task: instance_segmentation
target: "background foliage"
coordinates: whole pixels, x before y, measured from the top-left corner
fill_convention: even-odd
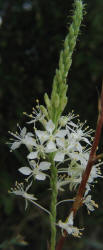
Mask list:
[[[29,1],[21,0],[16,1],[10,0],[0,0],[0,92],[0,103],[1,107],[0,118],[0,123],[1,137],[0,143],[1,147],[0,182],[0,248],[3,249],[33,249],[38,249],[42,250],[46,249],[47,239],[49,239],[50,231],[48,217],[39,210],[30,205],[26,213],[24,210],[24,201],[8,195],[7,191],[14,183],[17,178],[22,181],[21,177],[17,170],[18,167],[25,164],[24,153],[24,147],[20,152],[10,153],[7,145],[5,144],[9,138],[8,134],[8,130],[16,131],[17,121],[22,127],[27,120],[22,114],[24,110],[30,113],[33,106],[35,106],[35,101],[37,97],[42,104],[44,92],[51,93],[52,81],[58,63],[59,53],[62,47],[63,41],[67,32],[67,27],[71,20],[72,0],[33,0]],[[68,105],[66,109],[67,112],[74,109],[75,113],[79,113],[82,121],[87,120],[90,126],[95,129],[97,117],[97,111],[98,95],[100,91],[102,79],[103,65],[103,0],[87,0],[86,12],[77,44],[73,57],[73,63],[68,76],[69,91],[68,89]],[[102,196],[103,182],[100,180],[93,190],[94,199],[100,204],[99,209],[89,216],[85,210],[82,208],[77,217],[77,222],[80,227],[85,227],[84,235],[81,240],[76,240],[70,237],[66,242],[64,249],[88,250],[97,249],[103,249],[103,232],[102,228],[103,222],[103,200]],[[44,205],[49,206],[49,196],[46,184],[43,190],[42,185],[35,185],[33,191],[35,194],[39,192],[40,200]],[[61,206],[58,212],[58,218],[61,213],[64,219],[68,213],[69,205],[65,209]],[[103,143],[101,138],[100,150],[103,151]],[[66,194],[70,197],[69,193]],[[29,244],[27,245],[26,240]]]

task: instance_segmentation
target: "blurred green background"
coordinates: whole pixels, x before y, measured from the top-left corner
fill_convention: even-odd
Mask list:
[[[17,172],[18,167],[23,166],[25,161],[24,154],[24,147],[21,151],[10,153],[8,147],[5,143],[9,140],[8,130],[15,131],[17,122],[22,128],[27,120],[23,115],[23,111],[30,113],[37,97],[42,105],[43,102],[43,96],[46,91],[50,96],[52,85],[52,81],[55,71],[58,66],[59,53],[62,47],[67,30],[68,24],[71,23],[72,8],[73,0],[33,0],[29,1],[23,0],[0,0],[0,104],[1,108],[0,115],[0,131],[1,129],[0,144],[1,148],[0,165],[0,249],[25,249],[46,250],[48,242],[50,239],[50,231],[49,218],[41,211],[30,204],[26,212],[24,209],[25,207],[24,200],[8,195],[8,189],[13,186],[16,179],[22,182],[22,176]],[[98,104],[98,96],[100,92],[103,75],[103,0],[85,0],[87,13],[84,17],[79,37],[77,41],[77,45],[73,55],[73,61],[72,66],[68,75],[68,105],[65,112],[69,112],[74,109],[76,114],[80,114],[81,121],[87,120],[90,126],[95,130],[98,112],[97,108]],[[84,207],[79,211],[76,222],[80,227],[85,228],[82,239],[68,238],[65,243],[64,250],[88,250],[103,249],[103,182],[101,178],[93,189],[93,197],[98,204],[99,202],[99,207],[93,214],[88,215]],[[36,184],[32,191],[40,197],[40,203],[49,208],[50,194],[47,184]],[[60,207],[58,213],[58,218],[65,218],[69,211],[70,203]],[[100,144],[100,151],[103,152],[103,135]],[[70,197],[69,192],[66,197]],[[57,238],[60,233],[59,228]],[[62,193],[59,198],[62,199]]]

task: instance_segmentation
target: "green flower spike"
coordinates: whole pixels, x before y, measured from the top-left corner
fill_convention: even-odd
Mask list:
[[[83,12],[84,6],[81,0],[76,0],[74,6],[74,14],[72,18],[73,21],[68,30],[69,30],[69,32],[66,37],[64,41],[64,47],[62,51],[60,53],[59,63],[59,67],[60,68],[56,69],[56,73],[53,80],[53,87],[51,95],[51,100],[46,93],[44,97],[47,108],[48,109],[49,119],[52,119],[56,126],[58,122],[58,120],[65,107],[67,103],[67,97],[66,95],[68,87],[66,84],[66,81],[67,77],[72,61],[72,56],[74,49],[76,45],[77,36],[78,36],[81,23],[81,22],[83,18]]]

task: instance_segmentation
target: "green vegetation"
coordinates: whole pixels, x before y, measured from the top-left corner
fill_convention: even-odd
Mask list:
[[[43,96],[45,92],[50,96],[51,87],[55,70],[58,66],[59,53],[62,47],[65,36],[67,33],[67,23],[71,23],[71,19],[67,17],[69,12],[72,8],[72,1],[46,0],[34,0],[30,1],[27,9],[26,1],[0,1],[0,14],[3,19],[0,29],[0,96],[1,111],[0,115],[1,133],[1,155],[0,193],[0,241],[2,249],[22,249],[23,246],[27,250],[34,248],[42,250],[46,249],[45,239],[49,237],[49,222],[47,216],[41,214],[40,210],[31,206],[24,215],[24,204],[21,199],[17,199],[9,197],[7,190],[14,184],[16,171],[20,163],[26,164],[20,153],[16,152],[11,157],[8,146],[6,144],[8,136],[7,130],[15,130],[17,124],[24,111],[31,112],[31,107],[37,103],[35,101],[37,97],[43,104]],[[68,84],[68,105],[66,109],[70,111],[74,109],[75,113],[79,113],[82,120],[87,120],[91,127],[95,129],[97,117],[97,110],[98,94],[100,90],[103,74],[103,13],[103,0],[87,0],[86,12],[77,43],[73,58],[73,63],[67,80]],[[71,246],[71,249],[82,250],[87,248],[102,249],[103,241],[103,234],[102,230],[103,218],[103,212],[102,191],[103,185],[102,180],[96,186],[96,190],[94,190],[95,201],[100,204],[99,209],[94,214],[89,217],[85,214],[84,219],[82,216],[82,209],[79,213],[79,223],[81,226],[86,224],[86,229],[83,238],[79,240],[72,239],[68,239],[63,250],[66,250],[66,244]],[[40,186],[34,186],[35,194],[37,190],[40,192],[42,203],[47,204],[49,197]],[[21,239],[20,241],[21,245],[17,246],[18,234],[25,237],[24,246]],[[68,213],[68,204],[66,212],[61,208],[63,215]],[[25,240],[29,243],[26,247]],[[103,146],[101,139],[101,150]],[[18,173],[18,178],[22,177]],[[22,124],[24,122],[22,118]]]

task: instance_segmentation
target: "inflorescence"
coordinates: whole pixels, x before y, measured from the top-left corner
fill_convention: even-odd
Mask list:
[[[23,143],[27,149],[27,166],[23,166],[18,169],[20,173],[24,176],[24,182],[27,186],[24,190],[24,184],[16,182],[15,189],[11,188],[11,193],[22,196],[26,202],[26,209],[29,201],[38,206],[49,214],[51,213],[36,202],[37,198],[32,195],[27,193],[28,189],[30,188],[34,181],[44,182],[47,177],[50,181],[50,171],[51,165],[50,156],[52,155],[54,162],[58,172],[57,184],[56,188],[58,193],[62,191],[64,192],[65,188],[71,191],[73,190],[76,191],[77,187],[81,183],[83,172],[85,171],[87,164],[91,148],[91,144],[93,137],[93,130],[89,129],[85,122],[84,124],[77,120],[77,124],[74,120],[78,117],[73,112],[68,114],[68,116],[61,116],[58,122],[58,126],[56,127],[52,120],[47,118],[45,114],[41,110],[38,103],[38,108],[33,110],[33,114],[29,116],[31,120],[27,123],[33,126],[32,132],[27,132],[26,126],[22,129],[18,125],[20,132],[13,133],[9,132],[15,139],[11,139],[10,146],[10,150],[13,151],[19,148]],[[98,177],[102,178],[100,168],[101,162],[96,162],[91,171],[86,187],[85,193],[83,199],[83,204],[86,206],[89,213],[94,210],[97,205],[91,198],[90,192],[93,184]],[[73,226],[73,215],[71,212],[69,216],[64,223],[60,220],[56,223],[62,230],[66,230],[68,234],[71,234],[75,236],[80,237],[82,233],[77,227]],[[38,122],[40,127],[41,125],[41,130],[38,130]],[[62,201],[58,202],[61,203]]]

